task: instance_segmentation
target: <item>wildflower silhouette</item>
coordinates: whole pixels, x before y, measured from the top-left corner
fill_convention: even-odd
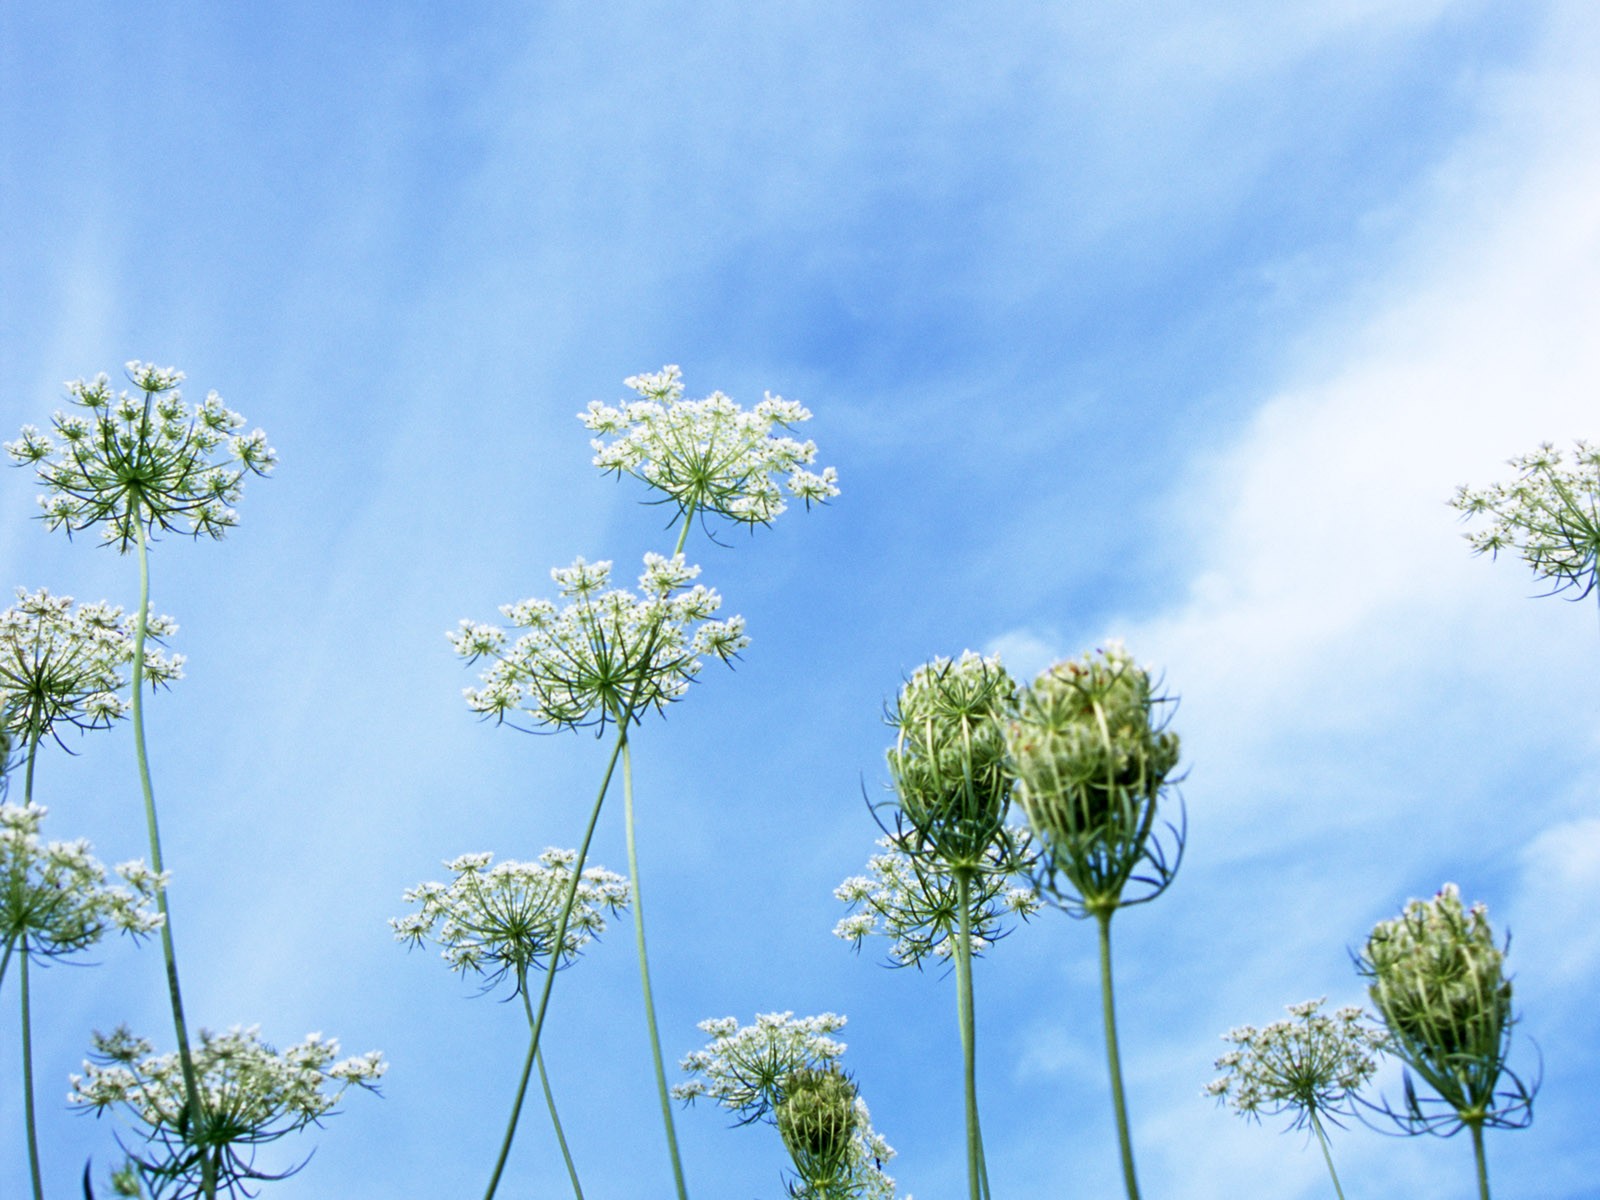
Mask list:
[[[1215,1060],[1225,1074],[1207,1085],[1206,1093],[1232,1106],[1237,1113],[1259,1121],[1261,1114],[1293,1113],[1290,1129],[1309,1127],[1317,1138],[1339,1199],[1345,1197],[1332,1160],[1324,1119],[1338,1125],[1337,1117],[1354,1115],[1355,1095],[1373,1076],[1387,1037],[1369,1024],[1361,1008],[1347,1005],[1331,1015],[1321,1012],[1325,998],[1288,1006],[1292,1020],[1279,1020],[1260,1029],[1245,1025],[1224,1036],[1236,1047]]]
[[[574,961],[581,948],[606,929],[605,914],[619,912],[629,902],[629,886],[623,878],[600,867],[587,867],[576,881],[577,891],[564,929],[557,933],[565,898],[574,878],[575,852],[550,848],[534,864],[508,860],[490,866],[492,854],[465,854],[445,864],[457,877],[449,884],[425,883],[405,893],[405,902],[419,905],[418,911],[390,920],[397,939],[415,946],[429,940],[439,945],[452,970],[481,975],[487,991],[509,977],[523,1005],[532,1035],[536,1024],[527,985],[530,969],[553,971]],[[543,1058],[536,1044],[531,1044],[521,1075],[495,1173],[502,1169],[511,1147],[533,1066],[537,1065],[543,1091],[575,1194],[582,1200],[581,1183],[558,1115]]]
[[[816,446],[789,438],[787,431],[810,416],[801,406],[770,396],[748,414],[719,392],[703,401],[685,400],[677,366],[625,380],[638,398],[615,407],[595,402],[577,417],[593,434],[594,463],[605,472],[638,477],[675,507],[676,542],[670,555],[647,554],[638,593],[609,587],[610,562],[577,561],[552,573],[566,606],[536,598],[501,610],[522,633],[515,638],[494,626],[465,621],[448,635],[458,654],[472,662],[489,659],[480,687],[465,689],[472,710],[506,725],[514,713],[531,718],[535,728],[617,730],[579,848],[554,939],[564,939],[591,842],[617,767],[622,766],[624,817],[636,945],[660,1111],[678,1200],[688,1196],[675,1130],[649,970],[635,830],[630,729],[652,708],[659,712],[684,695],[707,654],[729,663],[749,644],[741,617],[711,620],[721,601],[713,590],[691,583],[700,571],[683,556],[695,520],[709,533],[711,517],[751,527],[771,524],[786,508],[785,493],[810,505],[839,494],[833,469],[811,472]],[[533,1019],[530,1058],[537,1054],[554,978],[547,972]],[[485,1200],[496,1194],[505,1156],[489,1182]]]

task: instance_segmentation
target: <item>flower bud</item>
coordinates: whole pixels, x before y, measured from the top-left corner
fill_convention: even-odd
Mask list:
[[[1002,723],[1011,708],[1016,686],[997,657],[984,657],[967,650],[958,661],[940,657],[918,668],[903,688],[889,722],[898,730],[896,744],[888,752],[889,768],[905,815],[921,842],[951,862],[977,860],[1003,822],[1011,788]]]
[[[1412,900],[1399,918],[1380,922],[1370,934],[1360,966],[1370,979],[1370,998],[1390,1029],[1410,1053],[1448,1071],[1473,1062],[1499,1063],[1511,1017],[1511,981],[1504,976],[1502,949],[1496,945],[1482,903],[1464,909],[1457,886],[1448,882],[1431,901]]]
[[[851,1141],[858,1122],[857,1094],[855,1086],[843,1071],[831,1066],[820,1069],[804,1068],[791,1073],[783,1082],[783,1094],[775,1109],[778,1129],[800,1175],[810,1185],[839,1178],[847,1165]]]
[[[1167,731],[1157,708],[1168,701],[1154,695],[1150,676],[1116,643],[1106,648],[1050,667],[1019,695],[1017,716],[1007,725],[1005,740],[1020,786],[1021,799],[1033,826],[1051,845],[1073,844],[1110,834],[1132,836],[1179,758],[1179,736]]]

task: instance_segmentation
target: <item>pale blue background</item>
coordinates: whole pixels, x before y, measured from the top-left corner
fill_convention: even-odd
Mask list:
[[[1497,1197],[1548,1200],[1596,1195],[1600,956],[1600,626],[1592,606],[1543,601],[1520,563],[1473,560],[1445,501],[1459,482],[1502,478],[1510,453],[1600,431],[1600,11],[1585,0],[1253,0],[1152,4],[861,0],[794,4],[5,4],[0,28],[0,433],[49,418],[68,380],[142,358],[179,366],[268,431],[283,465],[246,489],[240,529],[220,545],[167,537],[153,554],[156,606],[178,618],[189,677],[153,705],[151,731],[187,998],[197,1024],[258,1023],[280,1045],[317,1028],[393,1061],[383,1100],[364,1097],[268,1162],[318,1153],[279,1198],[480,1196],[524,1045],[522,1018],[389,939],[402,892],[469,849],[521,858],[576,841],[604,750],[586,737],[533,738],[474,721],[443,631],[549,587],[547,569],[581,554],[629,566],[665,536],[640,487],[599,476],[574,413],[636,372],[680,362],[692,396],[718,387],[748,406],[767,388],[810,405],[820,461],[840,469],[841,499],[723,548],[690,543],[755,644],[638,737],[643,863],[665,1040],[672,1058],[699,1044],[698,1019],[779,1009],[849,1013],[848,1054],[907,1191],[938,1200],[964,1187],[952,981],[885,969],[832,938],[832,887],[867,858],[883,776],[881,706],[928,656],[998,648],[1020,673],[1119,635],[1181,695],[1192,846],[1176,888],[1115,925],[1130,1103],[1148,1197],[1323,1197],[1331,1192],[1314,1146],[1226,1114],[1201,1096],[1224,1030],[1308,997],[1361,998],[1348,956],[1374,922],[1452,879],[1514,935],[1521,1067],[1546,1066],[1533,1129],[1489,1136]],[[982,1102],[996,1197],[1111,1196],[1118,1187],[1089,928],[1047,912],[977,968]],[[627,927],[616,928],[558,987],[548,1054],[591,1196],[656,1198],[669,1191]],[[72,1196],[86,1155],[108,1164],[112,1129],[61,1104],[91,1029],[127,1020],[169,1046],[158,952],[117,945],[38,978],[38,1067],[50,1194]],[[40,762],[53,836],[89,836],[108,861],[144,853],[130,732],[123,726]],[[135,563],[39,526],[28,472],[0,471],[0,583],[131,603]],[[1468,1142],[1394,1141],[1357,1127],[1334,1140],[1349,1195],[1442,1198],[1472,1191]],[[679,1117],[693,1194],[716,1200],[780,1195],[778,1139],[699,1108]],[[24,1191],[12,989],[0,998],[0,1195]],[[552,1137],[532,1109],[502,1196],[562,1195]],[[597,861],[623,866],[619,806],[604,819]]]

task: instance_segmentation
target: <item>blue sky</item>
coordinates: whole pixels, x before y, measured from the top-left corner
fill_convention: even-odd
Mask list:
[[[1225,1030],[1309,997],[1361,998],[1348,956],[1374,923],[1451,879],[1512,932],[1523,1067],[1542,1049],[1546,1080],[1531,1130],[1489,1137],[1497,1197],[1592,1195],[1600,1035],[1600,768],[1594,612],[1544,599],[1519,563],[1473,560],[1445,499],[1542,440],[1591,436],[1600,362],[1600,14],[1583,2],[929,4],[875,3],[474,6],[469,16],[430,5],[5,5],[0,35],[0,428],[47,421],[69,380],[140,358],[178,366],[269,432],[282,466],[246,490],[239,529],[220,545],[166,538],[153,554],[155,606],[177,618],[189,676],[152,706],[151,734],[188,1007],[200,1025],[257,1024],[279,1045],[317,1029],[393,1061],[381,1101],[362,1097],[292,1149],[317,1155],[278,1197],[478,1195],[524,1047],[520,1017],[389,938],[402,893],[466,850],[523,858],[577,840],[604,750],[587,737],[530,737],[474,721],[443,631],[550,588],[550,566],[664,549],[661,512],[593,469],[577,410],[622,397],[624,376],[681,363],[690,392],[797,398],[844,495],[754,536],[689,546],[755,644],[638,737],[642,867],[667,1055],[700,1045],[699,1019],[777,1010],[846,1012],[848,1055],[907,1190],[926,1200],[957,1194],[964,1174],[952,980],[887,969],[832,938],[833,886],[871,853],[889,697],[918,662],[970,648],[1001,651],[1019,675],[1118,635],[1181,696],[1191,850],[1173,892],[1114,927],[1130,1104],[1147,1195],[1321,1197],[1328,1188],[1315,1148],[1219,1111],[1200,1095]],[[1090,929],[1046,912],[977,967],[981,1099],[996,1194],[1108,1195],[1117,1186]],[[558,985],[547,1053],[588,1191],[651,1197],[668,1191],[629,935],[619,927]],[[51,1192],[112,1154],[110,1121],[69,1115],[59,1101],[95,1027],[167,1028],[157,951],[106,945],[94,966],[40,976],[37,1056]],[[119,727],[40,763],[52,836],[89,836],[107,861],[144,853],[130,732]],[[33,523],[34,480],[0,472],[0,583],[131,603],[135,563]],[[1465,1141],[1393,1140],[1356,1127],[1334,1141],[1349,1195],[1460,1196],[1473,1182]],[[678,1118],[694,1195],[778,1195],[778,1139],[692,1109]],[[505,1195],[561,1194],[565,1176],[537,1111],[520,1136]],[[596,859],[622,868],[620,805],[604,818]],[[0,1195],[25,1188],[19,1152],[0,1152]],[[15,1088],[0,1089],[0,1130],[20,1125]]]

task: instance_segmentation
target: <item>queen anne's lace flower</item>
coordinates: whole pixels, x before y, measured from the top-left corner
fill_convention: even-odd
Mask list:
[[[16,604],[0,613],[0,722],[20,739],[51,734],[63,723],[88,728],[106,725],[125,714],[128,704],[119,693],[127,683],[123,673],[135,654],[135,619],[105,602],[84,604],[73,609],[71,596],[53,596],[44,588],[32,593],[18,587]],[[167,656],[146,643],[144,675],[154,688],[182,678],[182,655]],[[155,640],[172,635],[178,627],[169,617],[151,616],[146,634]]]
[[[786,509],[785,492],[808,505],[838,496],[837,473],[831,466],[818,473],[805,469],[815,460],[816,444],[787,436],[787,432],[812,416],[802,405],[769,395],[749,413],[718,391],[703,400],[685,401],[679,367],[668,365],[660,373],[639,375],[624,381],[640,398],[615,408],[595,401],[578,418],[593,432],[594,464],[609,472],[631,474],[663,492],[682,512],[713,513],[747,525],[769,524]]]
[[[170,1186],[178,1200],[202,1196],[202,1178],[214,1171],[219,1195],[247,1195],[250,1181],[278,1177],[255,1170],[255,1148],[298,1131],[330,1114],[350,1085],[373,1091],[388,1067],[378,1051],[340,1060],[338,1042],[315,1033],[281,1053],[260,1040],[258,1027],[237,1027],[220,1034],[202,1030],[192,1056],[203,1100],[201,1122],[187,1120],[182,1066],[176,1054],[155,1055],[150,1043],[121,1026],[109,1035],[95,1034],[93,1055],[84,1065],[84,1074],[72,1076],[69,1103],[98,1113],[121,1105],[142,1125],[147,1149],[134,1157],[162,1197]]]
[[[1007,768],[1003,722],[1011,710],[1016,687],[998,657],[984,657],[968,650],[959,659],[937,658],[917,668],[902,689],[888,722],[896,729],[896,743],[888,751],[888,762],[912,853],[929,852],[951,865],[982,862],[1001,830],[1010,801],[1012,778]]]
[[[778,1126],[783,1134],[785,1101],[791,1081],[814,1080],[820,1076],[842,1076],[837,1063],[847,1047],[829,1036],[846,1025],[846,1017],[830,1013],[796,1019],[791,1012],[758,1014],[754,1025],[741,1027],[733,1017],[702,1021],[698,1027],[713,1038],[706,1048],[686,1055],[680,1066],[698,1077],[672,1088],[673,1097],[686,1101],[707,1096],[735,1114],[741,1125],[761,1121]],[[857,1200],[890,1200],[895,1194],[895,1180],[880,1169],[896,1152],[872,1127],[865,1103],[854,1094],[848,1151],[831,1193],[800,1186],[790,1196],[822,1200],[835,1196]],[[806,1123],[791,1111],[785,1143]],[[800,1156],[795,1156],[796,1166],[805,1170]]]
[[[73,532],[104,523],[103,538],[125,550],[135,541],[141,526],[147,534],[187,526],[183,532],[219,538],[237,522],[236,504],[245,474],[267,475],[277,459],[262,430],[240,435],[245,419],[226,407],[214,391],[191,410],[176,389],[185,376],[179,371],[134,361],[125,364],[129,379],[143,395],[112,391],[107,374],[66,384],[73,402],[87,413],[55,413],[50,436],[29,424],[4,448],[19,463],[34,463],[49,494],[39,497],[47,526]]]
[[[699,1077],[671,1089],[675,1098],[688,1101],[705,1096],[734,1112],[742,1123],[768,1118],[781,1093],[782,1079],[801,1068],[821,1069],[839,1060],[847,1046],[829,1036],[845,1026],[847,1018],[831,1013],[795,1019],[791,1012],[758,1014],[755,1024],[741,1027],[735,1017],[703,1020],[698,1027],[713,1038],[705,1049],[692,1052],[681,1061],[681,1068]]]
[[[1486,513],[1492,520],[1488,528],[1465,535],[1474,552],[1496,556],[1505,549],[1517,551],[1538,577],[1550,581],[1552,593],[1573,588],[1580,600],[1595,590],[1597,566],[1600,562],[1600,448],[1578,440],[1570,468],[1552,443],[1543,443],[1536,451],[1508,460],[1518,472],[1517,480],[1476,489],[1461,486],[1450,503],[1467,519]]]
[[[16,946],[33,958],[64,956],[96,944],[108,930],[117,929],[138,936],[154,932],[163,922],[153,906],[159,880],[143,862],[127,862],[115,869],[127,887],[107,886],[107,871],[91,854],[87,841],[43,842],[38,832],[47,810],[39,805],[0,804],[0,943],[7,951]]]
[[[834,896],[856,910],[836,923],[834,935],[851,942],[859,949],[865,937],[879,933],[891,938],[890,959],[897,966],[920,966],[926,958],[948,959],[956,947],[961,922],[957,882],[940,860],[906,854],[902,840],[890,835],[878,840],[884,851],[868,860],[867,874],[848,878],[835,889]],[[1027,834],[1020,830],[1009,830],[1005,839],[991,844],[988,860],[971,875],[970,890],[972,951],[979,954],[1006,932],[1004,925],[1007,916],[1028,918],[1042,906],[1037,889],[1012,883],[1013,853],[1008,847],[1024,843]]]
[[[586,943],[606,929],[606,915],[618,913],[630,902],[629,884],[623,877],[595,865],[581,873],[559,956],[555,952],[561,914],[571,882],[576,852],[550,848],[534,864],[507,859],[491,867],[491,853],[464,854],[445,864],[457,876],[450,884],[426,883],[405,892],[404,900],[419,905],[418,911],[390,920],[396,939],[416,946],[428,940],[442,947],[442,955],[454,970],[487,975],[490,987],[508,974],[521,985],[529,969],[569,963]]]
[[[1052,665],[1019,693],[1016,714],[1006,727],[1006,743],[1021,802],[1040,847],[1041,883],[1072,911],[1109,908],[1151,899],[1170,884],[1182,852],[1183,832],[1173,829],[1177,850],[1170,862],[1154,831],[1157,805],[1179,759],[1179,737],[1165,726],[1171,699],[1158,695],[1150,676],[1117,641],[1098,651]],[[1138,899],[1123,901],[1123,891],[1131,882],[1141,889]]]
[[[702,654],[728,661],[749,644],[742,617],[712,620],[722,601],[716,590],[692,583],[700,568],[686,564],[681,554],[669,559],[654,553],[646,554],[638,592],[609,587],[611,563],[577,560],[569,567],[550,572],[567,604],[563,609],[541,598],[504,606],[501,611],[523,634],[510,643],[504,629],[465,620],[448,636],[457,653],[472,662],[484,657],[494,660],[482,676],[483,686],[464,690],[472,709],[502,722],[511,712],[526,711],[537,723],[572,728],[635,716],[651,706],[659,710],[682,695],[700,669]]]
[[[1299,1128],[1315,1115],[1351,1115],[1356,1092],[1377,1072],[1377,1058],[1388,1040],[1359,1007],[1347,1006],[1330,1015],[1320,1011],[1324,998],[1288,1006],[1292,1020],[1275,1021],[1262,1029],[1244,1025],[1224,1036],[1236,1048],[1216,1059],[1216,1067],[1227,1072],[1207,1086],[1206,1093],[1232,1106],[1239,1113],[1257,1120],[1261,1114],[1295,1113],[1291,1128]]]
[[[1399,917],[1375,925],[1356,966],[1369,981],[1369,994],[1390,1035],[1389,1051],[1437,1092],[1437,1101],[1419,1097],[1408,1081],[1404,1112],[1385,1110],[1409,1131],[1451,1134],[1464,1125],[1518,1127],[1528,1124],[1537,1083],[1527,1086],[1507,1066],[1513,1026],[1512,985],[1504,970],[1504,948],[1496,944],[1483,903],[1464,907],[1457,886],[1448,882],[1431,900],[1411,900]]]

